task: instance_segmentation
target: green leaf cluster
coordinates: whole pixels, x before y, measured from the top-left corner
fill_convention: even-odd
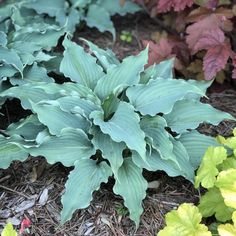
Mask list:
[[[94,57],[88,53],[80,46],[65,37],[63,44],[65,49],[59,70],[72,81],[59,84],[52,82],[43,82],[27,83],[4,90],[0,95],[3,99],[7,97],[20,99],[23,108],[31,110],[33,114],[15,124],[10,125],[5,131],[6,136],[0,136],[1,145],[0,154],[1,159],[0,167],[7,168],[12,160],[24,160],[29,153],[33,156],[44,156],[50,164],[60,162],[66,166],[74,166],[67,181],[65,193],[62,197],[62,222],[69,220],[76,209],[86,208],[92,199],[92,193],[100,188],[100,183],[106,183],[111,176],[116,180],[113,189],[115,194],[121,195],[133,221],[138,225],[140,216],[143,212],[142,201],[145,197],[148,184],[142,174],[144,169],[151,171],[163,170],[170,176],[182,176],[193,182],[194,178],[194,171],[201,161],[201,157],[209,145],[217,146],[217,142],[212,138],[199,133],[193,129],[202,122],[218,123],[223,119],[234,119],[232,116],[201,103],[200,99],[205,93],[207,87],[211,83],[173,79],[172,74],[173,60],[169,60],[145,69],[148,58],[148,49],[143,50],[139,55],[127,57],[121,63],[111,51],[101,49],[90,42],[87,42]],[[187,104],[192,107],[188,112],[181,110]]]
[[[236,183],[235,185],[236,177],[236,127],[233,132],[234,136],[226,139],[220,135],[217,139],[224,146],[214,147],[209,147],[206,152],[203,158],[195,178],[195,187],[199,187],[200,184],[207,189],[206,193],[200,198],[200,202],[197,207],[191,204],[183,204],[176,210],[169,212],[166,216],[166,227],[158,233],[158,236],[173,235],[177,232],[182,236],[207,235],[232,236],[236,235]],[[200,224],[202,217],[206,218],[207,217],[215,216],[217,223],[217,232],[210,232],[205,225]]]

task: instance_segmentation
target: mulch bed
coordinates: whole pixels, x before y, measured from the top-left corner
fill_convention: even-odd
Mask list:
[[[71,169],[64,167],[60,164],[49,165],[43,158],[29,158],[24,163],[15,162],[6,170],[0,170],[0,230],[5,224],[7,220],[11,220],[14,225],[19,228],[21,220],[27,216],[32,222],[30,230],[30,235],[41,236],[53,235],[58,236],[89,235],[104,236],[115,235],[119,236],[134,235],[147,236],[155,235],[164,225],[164,214],[184,202],[198,202],[199,193],[193,187],[191,183],[180,177],[176,178],[170,178],[163,172],[148,174],[149,181],[158,181],[158,185],[154,188],[148,190],[147,196],[144,202],[144,212],[141,218],[140,228],[136,230],[134,224],[128,219],[127,210],[123,206],[123,201],[119,196],[115,196],[112,192],[112,180],[107,184],[102,185],[102,189],[94,193],[94,199],[88,208],[76,212],[72,220],[64,225],[60,227],[60,211],[62,207],[60,200],[68,174]],[[136,54],[141,48],[141,38],[151,38],[151,33],[160,29],[159,25],[147,16],[142,14],[137,14],[134,16],[130,16],[123,18],[115,17],[114,19],[117,32],[117,39],[114,43],[110,35],[106,33],[102,34],[94,29],[84,28],[82,31],[75,33],[74,40],[78,41],[79,37],[85,38],[90,40],[103,48],[110,48],[117,54],[120,59],[132,54]],[[219,85],[214,85],[208,95],[210,99],[206,101],[215,107],[228,112],[236,117],[236,90],[231,86],[226,87],[223,91],[218,91]],[[1,111],[7,116],[0,118],[0,127],[1,129],[8,124],[19,119],[19,114],[26,115],[22,110],[16,100],[5,105]],[[208,135],[215,136],[219,134],[227,136],[231,135],[232,129],[236,126],[235,122],[223,121],[219,126],[213,126],[204,124],[199,127],[199,131]],[[131,32],[133,36],[133,40],[130,44],[123,42],[119,39],[122,29]]]

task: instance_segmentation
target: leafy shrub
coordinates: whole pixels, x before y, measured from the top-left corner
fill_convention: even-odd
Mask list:
[[[206,152],[203,158],[195,178],[195,187],[198,188],[200,184],[208,190],[200,199],[200,203],[198,207],[185,203],[179,206],[178,210],[174,210],[166,214],[166,220],[167,226],[157,234],[160,236],[169,236],[178,234],[183,236],[200,235],[217,235],[221,236],[232,235],[236,235],[236,202],[235,198],[236,194],[236,188],[235,184],[236,176],[236,127],[234,130],[234,137],[226,139],[220,136],[219,135],[218,140],[222,146],[216,147],[209,147]],[[215,216],[217,223],[212,224],[209,228],[210,232],[206,226],[200,223],[203,217],[210,217]],[[228,223],[221,224],[232,220],[233,224]],[[217,227],[217,230],[211,230]]]
[[[86,41],[92,55],[84,51],[82,47],[72,42],[66,37],[62,43],[65,49],[59,70],[72,81],[62,84],[39,82],[32,84],[28,83],[17,87],[11,87],[0,94],[1,98],[12,97],[20,99],[23,108],[31,110],[33,114],[17,123],[10,125],[5,131],[6,137],[0,135],[0,154],[1,158],[0,167],[7,168],[12,160],[24,160],[29,152],[33,156],[44,156],[50,164],[60,162],[65,166],[74,166],[67,181],[65,192],[62,198],[62,222],[69,220],[76,209],[86,208],[92,199],[92,193],[99,189],[101,182],[107,182],[109,177],[114,177],[115,181],[113,192],[124,197],[124,203],[130,213],[130,217],[138,226],[140,216],[142,212],[142,201],[145,197],[148,184],[142,174],[143,168],[152,171],[162,170],[171,176],[183,176],[190,181],[194,182],[194,171],[198,166],[202,156],[208,146],[217,144],[213,138],[201,134],[194,130],[201,122],[210,122],[217,125],[222,119],[234,119],[231,115],[217,110],[209,105],[201,103],[200,100],[210,83],[201,81],[174,79],[172,74],[173,60],[169,60],[145,69],[148,58],[148,48],[136,56],[130,56],[120,62],[110,50],[102,50],[90,42]]]
[[[157,15],[160,21],[161,16],[165,26],[166,25],[171,29],[168,37],[166,33],[154,36],[158,43],[144,41],[144,44],[150,43],[150,63],[157,62],[157,63],[165,59],[176,56],[176,69],[180,71],[187,78],[195,74],[199,78],[205,78],[206,80],[210,80],[216,77],[221,82],[227,75],[222,70],[226,68],[228,61],[234,67],[231,78],[236,79],[236,54],[233,50],[234,41],[233,30],[235,27],[235,6],[233,1],[218,1],[206,0],[208,1],[190,0],[183,1],[175,0],[167,0],[149,1],[137,0],[137,2],[144,4],[146,1],[146,5],[153,17]],[[168,15],[164,14],[160,15],[161,13],[165,13],[169,11]],[[193,60],[192,55],[195,55],[195,60]],[[204,74],[201,72],[203,67]]]
[[[68,1],[64,0],[26,0],[14,1],[8,0],[0,4],[0,61],[0,91],[3,91],[13,85],[21,85],[26,83],[45,82],[54,81],[46,73],[55,70],[60,63],[61,57],[52,50],[58,43],[59,38],[66,33],[74,33],[76,26],[80,24],[83,20],[91,27],[97,27],[101,32],[110,31],[115,38],[115,30],[110,17],[115,14],[125,15],[127,13],[133,13],[141,9],[136,5],[128,0],[122,7],[117,0],[113,1],[105,0],[98,0],[94,1],[88,0],[72,0]],[[6,101],[1,98],[0,106]]]

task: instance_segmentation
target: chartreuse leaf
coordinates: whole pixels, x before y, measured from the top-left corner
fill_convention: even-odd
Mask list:
[[[65,185],[65,192],[62,197],[62,201],[63,207],[61,214],[61,222],[63,223],[71,219],[73,212],[78,209],[82,209],[88,207],[92,198],[92,194],[94,191],[99,189],[101,183],[108,181],[109,176],[111,176],[112,172],[110,168],[106,163],[107,162],[102,162],[98,164],[95,160],[88,159],[84,160],[80,160],[75,163],[75,168],[71,172],[67,181]]]
[[[227,170],[232,168],[236,169],[236,158],[234,157],[228,157],[227,159],[223,161],[223,163],[218,166],[218,168],[220,171],[225,170]]]
[[[145,158],[146,149],[145,134],[141,129],[139,123],[140,119],[137,113],[134,112],[134,108],[129,104],[125,102],[120,102],[118,107],[116,111],[110,120],[104,122],[104,113],[99,111],[95,111],[90,114],[90,118],[92,118],[94,124],[99,126],[102,132],[109,135],[113,141],[118,142],[124,142],[130,149],[138,152],[142,158]]]
[[[84,117],[79,114],[71,114],[73,113],[62,111],[56,102],[56,105],[53,104],[53,100],[51,105],[49,100],[48,102],[44,101],[46,102],[39,103],[37,104],[31,103],[32,109],[37,115],[40,122],[48,127],[49,130],[52,135],[60,135],[61,130],[66,127],[77,128],[81,129],[85,131],[88,130],[91,125],[89,121]],[[60,117],[60,119],[56,119],[56,117]]]
[[[231,208],[226,206],[224,202],[224,199],[221,194],[219,189],[215,187],[214,187],[212,188],[211,188],[202,196],[200,200],[200,205],[199,203],[198,208],[203,217],[209,217],[215,215],[215,216],[218,221],[225,222],[231,219],[232,213],[235,210]]]
[[[138,227],[140,219],[140,215],[141,215],[143,211],[142,204],[142,200],[145,198],[148,185],[147,181],[145,179],[142,174],[142,169],[136,166],[133,162],[131,158],[125,158],[123,164],[119,169],[117,174],[117,178],[115,175],[115,180],[116,180],[115,184],[113,188],[114,193],[122,196],[123,197],[125,206],[129,209],[130,214],[130,218],[135,222],[136,226],[137,227]]]
[[[236,169],[228,169],[230,170],[221,171],[217,177],[216,184],[214,185],[219,188],[222,195],[224,199],[224,201],[226,205],[235,209],[236,209]]]
[[[206,152],[203,158],[200,166],[197,172],[197,174],[195,178],[195,187],[198,188],[200,184],[205,188],[209,188],[213,187],[216,181],[216,176],[217,176],[219,172],[217,168],[217,166],[223,162],[227,157],[227,152],[225,148],[223,147],[209,147]]]
[[[12,161],[16,160],[23,161],[27,159],[28,155],[28,153],[20,148],[19,146],[14,143],[20,143],[22,139],[20,136],[16,135],[13,136],[9,138],[3,137],[5,136],[0,135],[0,168],[4,168],[4,169],[8,168]]]
[[[138,83],[140,79],[140,74],[142,70],[143,72],[144,67],[147,62],[148,58],[148,50],[146,47],[146,49],[142,51],[139,55],[135,56],[131,56],[124,59],[122,63],[116,66],[110,67],[108,68],[107,73],[106,75],[99,80],[96,87],[95,88],[95,93],[103,100],[104,100],[112,93],[116,94],[115,95],[125,88],[134,85]]]
[[[8,223],[4,228],[1,234],[1,236],[17,236],[17,233],[14,229],[12,224],[10,223]]]
[[[170,113],[176,101],[181,100],[189,93],[194,93],[204,95],[200,89],[195,86],[190,84],[186,81],[178,79],[179,80],[174,80],[159,78],[154,80],[150,80],[147,84],[141,84],[133,86],[128,88],[126,94],[129,99],[131,104],[135,107],[136,110],[140,112],[144,115],[149,115],[154,116],[158,113],[165,113],[163,114]],[[178,90],[175,88],[178,87]]]
[[[195,130],[191,130],[193,131],[186,132],[182,134],[181,135],[178,139],[184,146],[189,154],[191,165],[196,169],[198,168],[202,159],[206,151],[209,146],[219,146],[219,145],[215,139],[215,138],[201,134],[197,131]]]
[[[96,58],[93,57],[86,53],[83,48],[75,43],[70,41],[66,37],[63,42],[63,46],[65,47],[64,56],[60,66],[60,72],[62,72],[65,76],[70,78],[71,80],[83,85],[91,89],[94,89],[95,85],[96,85],[98,80],[104,75],[102,68],[96,62]]]
[[[114,39],[115,37],[115,29],[112,21],[111,21],[109,13],[103,7],[96,4],[90,4],[88,10],[87,15],[85,19],[86,22],[89,27],[95,27],[101,32],[109,31],[112,35]]]
[[[123,161],[123,154],[122,156],[123,151],[126,147],[126,145],[122,142],[116,142],[111,139],[109,135],[102,133],[102,132],[99,127],[94,126],[89,132],[93,135],[93,139],[91,140],[93,144],[96,149],[101,151],[102,153],[102,157],[108,160],[110,164],[112,171],[117,178],[118,178],[117,174],[118,170],[122,165]]]
[[[177,210],[172,210],[171,212],[167,213],[165,217],[166,223],[167,226],[156,235],[161,236],[174,236],[178,235],[185,236],[211,236],[212,234],[204,224],[200,224],[202,217],[197,207],[192,204],[188,203],[184,203],[179,206]]]
[[[45,136],[39,146],[33,147],[28,150],[32,156],[37,156],[41,155],[45,157],[50,164],[55,164],[53,163],[60,162],[66,166],[74,166],[75,161],[83,159],[88,159],[95,154],[95,150],[92,144],[85,133],[79,129],[70,128],[66,128],[61,130],[60,137],[54,136]]]
[[[236,120],[231,115],[225,112],[217,110],[210,105],[208,104],[204,104],[198,101],[188,100],[182,100],[176,102],[172,110],[172,111],[168,114],[163,117],[167,120],[168,127],[170,127],[172,131],[179,133],[183,133],[184,132],[188,129],[194,129],[198,127],[200,123],[207,122],[205,123],[210,123],[214,125],[216,125],[222,121],[224,119],[229,119]]]
[[[236,234],[236,211],[235,211],[232,216],[233,226],[232,224],[228,224],[220,225],[218,227],[218,232],[220,236],[235,236]]]

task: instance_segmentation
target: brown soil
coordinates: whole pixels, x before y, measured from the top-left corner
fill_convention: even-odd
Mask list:
[[[135,231],[135,226],[129,219],[127,215],[127,210],[123,207],[123,202],[121,198],[113,194],[111,181],[94,194],[94,199],[91,204],[87,209],[77,211],[71,221],[62,226],[59,225],[60,217],[60,211],[62,207],[60,200],[64,190],[64,185],[70,169],[66,168],[59,164],[51,165],[47,164],[43,158],[30,158],[23,163],[15,162],[6,170],[0,170],[0,230],[7,220],[11,220],[18,229],[23,218],[28,217],[32,222],[29,235],[46,236],[54,235],[59,236],[66,235],[70,236],[91,235],[115,235],[119,236],[132,235],[154,236],[164,225],[164,214],[184,202],[197,202],[199,194],[193,187],[191,183],[180,177],[176,178],[171,178],[162,172],[153,174],[148,176],[151,181],[158,180],[161,185],[154,189],[149,189],[143,205],[144,209],[139,229]],[[103,48],[110,48],[117,54],[120,59],[132,54],[136,54],[141,48],[141,38],[150,38],[152,32],[161,28],[151,19],[148,16],[141,14],[134,15],[123,18],[115,17],[114,19],[117,32],[117,40],[113,42],[110,34],[105,33],[103,34],[94,29],[85,28],[80,32],[76,33],[74,40],[77,41],[79,37],[83,37],[95,43]],[[236,91],[232,89],[226,89],[217,93],[215,89],[209,93],[209,102],[215,107],[228,112],[236,117]],[[218,126],[203,125],[198,129],[202,132],[214,136],[218,134],[231,135],[232,129],[236,126],[236,122],[223,122]],[[2,112],[7,113],[15,113],[12,118],[9,114],[5,120],[1,118],[0,122],[5,126],[2,122],[8,123],[17,120],[19,106],[11,108],[5,106]],[[130,31],[133,36],[133,41],[129,43],[122,42],[119,38],[122,30]]]

